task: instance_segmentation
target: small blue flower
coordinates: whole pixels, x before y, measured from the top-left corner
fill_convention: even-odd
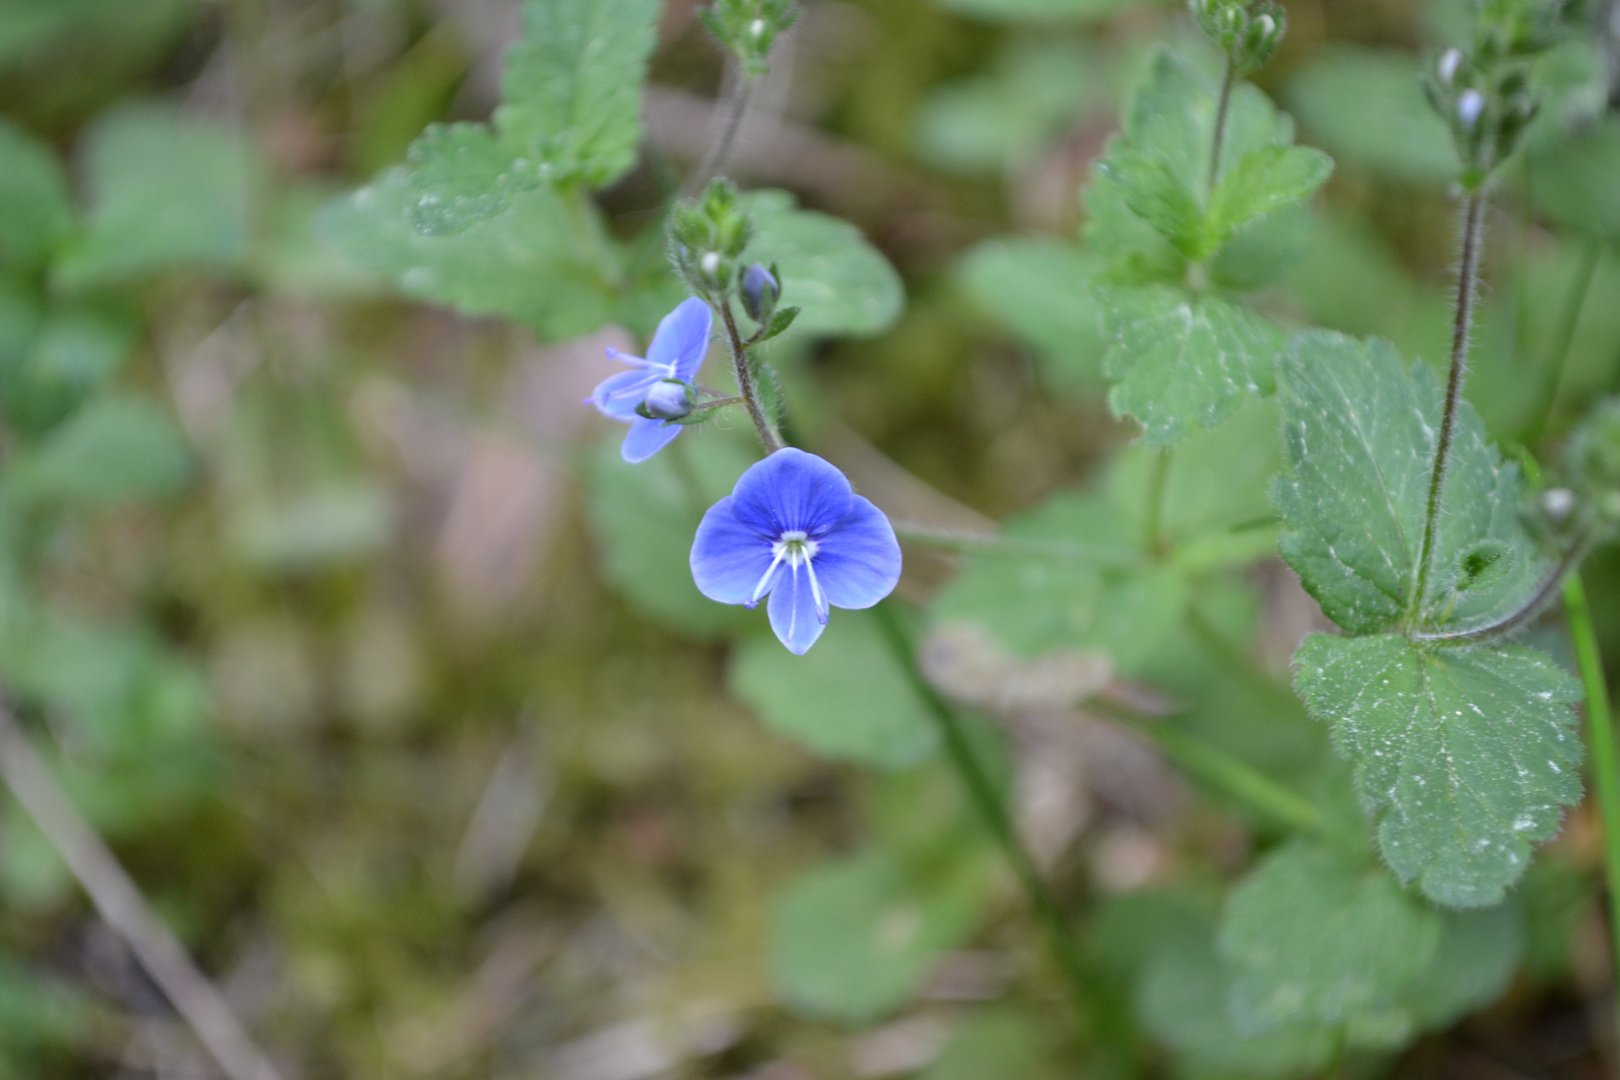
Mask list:
[[[624,461],[637,464],[652,457],[679,434],[683,426],[641,416],[636,411],[653,388],[668,378],[689,384],[697,374],[708,348],[712,323],[712,309],[701,299],[689,298],[662,320],[644,359],[609,348],[607,356],[631,365],[635,369],[608,378],[598,385],[587,401],[608,417],[630,423],[630,430],[620,451]]]
[[[773,631],[790,651],[801,656],[816,642],[828,621],[831,606],[852,609],[871,607],[893,591],[901,571],[901,551],[888,518],[865,498],[854,494],[844,474],[822,458],[788,447],[751,466],[739,479],[732,494],[708,509],[697,531],[690,557],[696,587],[712,600],[753,607],[769,593],[768,614]]]

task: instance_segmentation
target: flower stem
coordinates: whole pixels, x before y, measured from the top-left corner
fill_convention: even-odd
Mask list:
[[[1532,425],[1523,441],[1532,447],[1544,433],[1557,397],[1565,366],[1579,322],[1603,249],[1603,241],[1592,237],[1583,251],[1581,261],[1564,304],[1552,350],[1542,374],[1541,398],[1537,408],[1532,414]]]
[[[1116,997],[1105,992],[1105,981],[1081,950],[1065,915],[1020,840],[999,792],[975,751],[955,711],[922,676],[915,663],[911,641],[891,601],[884,601],[874,609],[893,653],[905,671],[939,731],[947,755],[979,817],[1015,873],[1037,918],[1044,925],[1054,957],[1069,983],[1082,1027],[1098,1039],[1114,1062],[1118,1074],[1133,1075],[1137,1071],[1132,1022]]]
[[[687,185],[687,195],[694,195],[725,167],[745,116],[752,86],[752,78],[734,67],[732,84],[722,106],[725,110],[725,125],[720,136],[710,148],[699,169],[693,173]]]
[[[1232,93],[1236,82],[1237,72],[1236,65],[1228,58],[1218,101],[1211,150],[1208,180],[1209,191],[1212,195],[1218,181]]]
[[[783,448],[783,443],[761,404],[747,354],[747,349],[739,332],[729,298],[724,296],[715,304],[726,328],[734,374],[739,390],[767,456]]]
[[[1613,724],[1601,656],[1581,577],[1576,572],[1565,580],[1563,593],[1568,624],[1586,694],[1586,717],[1592,764],[1593,781],[1604,832],[1606,873],[1610,907],[1610,938],[1617,980],[1620,980],[1620,773],[1617,769]]]
[[[1424,529],[1419,555],[1414,595],[1409,599],[1408,624],[1414,626],[1421,614],[1434,548],[1439,512],[1457,412],[1461,401],[1461,391],[1466,373],[1481,245],[1483,219],[1487,198],[1483,185],[1471,193],[1465,210],[1450,360],[1444,408],[1430,481]]]
[[[1171,459],[1171,450],[1166,447],[1154,451],[1147,498],[1147,515],[1145,533],[1148,550],[1156,558],[1161,558],[1168,553],[1168,544],[1163,530],[1165,503]]]

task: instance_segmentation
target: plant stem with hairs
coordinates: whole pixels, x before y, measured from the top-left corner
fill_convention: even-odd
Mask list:
[[[747,352],[749,346],[742,338],[728,297],[723,297],[715,304],[725,326],[734,376],[737,382],[740,396],[748,411],[759,439],[768,456],[783,448],[783,443],[772,422],[760,402],[756,383]]]

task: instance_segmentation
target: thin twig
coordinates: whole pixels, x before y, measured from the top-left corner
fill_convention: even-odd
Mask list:
[[[1224,141],[1226,132],[1230,103],[1237,76],[1236,64],[1228,57],[1219,98],[1213,135],[1209,168],[1208,187],[1212,196],[1218,180]]]
[[[102,839],[73,806],[9,709],[0,703],[0,775],[86,891],[104,921],[126,941],[145,970],[231,1080],[280,1080],[280,1074],[253,1042],[221,994],[197,968],[167,926],[159,919]]]
[[[1449,370],[1443,416],[1430,481],[1424,529],[1419,555],[1414,595],[1410,599],[1409,618],[1414,625],[1421,615],[1433,555],[1440,508],[1456,417],[1461,400],[1461,390],[1466,374],[1480,253],[1482,224],[1487,197],[1483,186],[1471,194],[1465,211]]]
[[[729,298],[723,296],[716,306],[726,327],[735,380],[767,456],[783,448],[783,444],[760,403],[745,345],[737,326],[734,314],[731,309]]]

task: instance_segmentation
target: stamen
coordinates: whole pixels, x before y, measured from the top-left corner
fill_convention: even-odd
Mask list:
[[[806,550],[804,564],[808,575],[818,620],[821,624],[826,625],[830,615],[830,606],[821,590],[813,568],[812,550]],[[805,546],[813,549],[813,542]]]
[[[770,565],[760,578],[750,600],[746,606],[752,608],[756,606],[761,598],[769,589],[775,572],[788,552],[786,543],[779,541],[774,546],[774,558]]]
[[[673,370],[673,365],[658,364],[639,357],[624,353],[614,347],[609,347],[605,350],[609,358],[626,364],[635,367],[658,371]]]

